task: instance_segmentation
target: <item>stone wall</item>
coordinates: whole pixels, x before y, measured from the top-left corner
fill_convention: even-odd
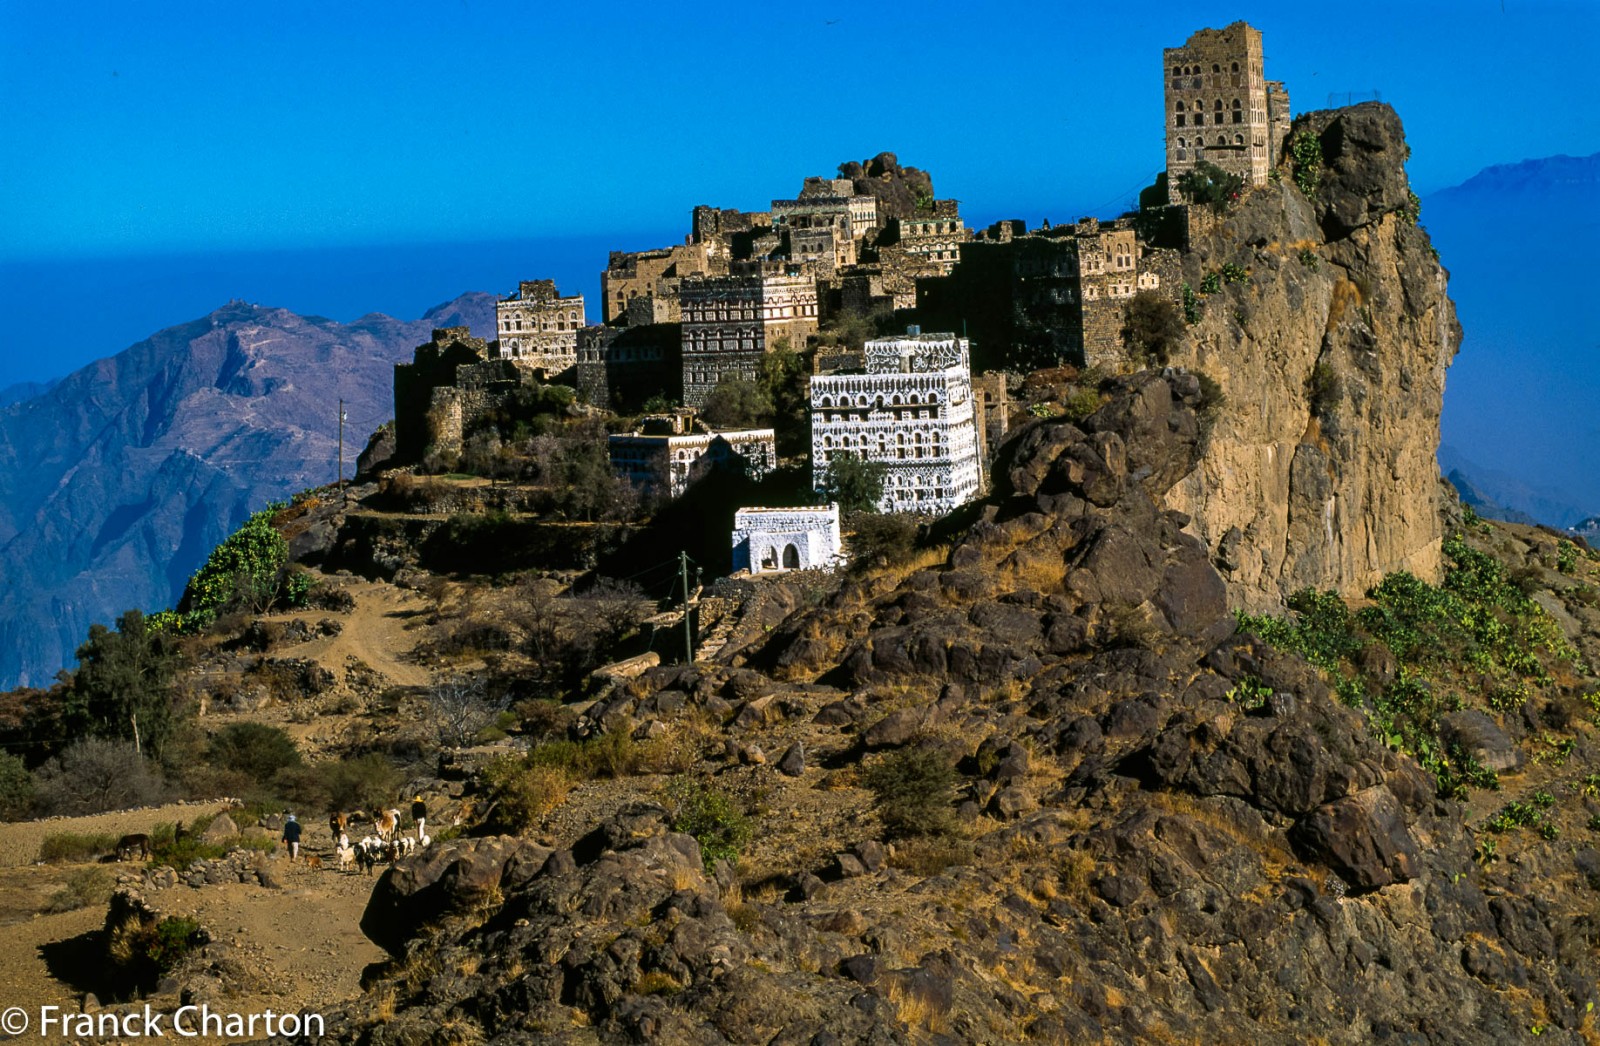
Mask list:
[[[674,322],[625,327],[591,326],[579,332],[578,360],[575,372],[575,385],[588,403],[623,413],[640,410],[651,397],[659,395],[675,402],[681,401],[681,326]]]

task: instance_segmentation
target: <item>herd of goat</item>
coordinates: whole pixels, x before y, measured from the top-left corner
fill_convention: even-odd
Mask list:
[[[419,823],[417,835],[403,835],[400,828],[401,816],[398,809],[379,810],[370,819],[374,831],[355,842],[349,838],[349,826],[362,815],[338,813],[331,814],[328,823],[334,843],[334,858],[340,870],[359,869],[369,875],[379,863],[391,864],[430,845],[432,838],[424,833]],[[128,834],[119,839],[113,851],[118,862],[137,859],[148,860],[152,854],[152,842],[149,834]],[[319,868],[324,865],[321,856],[308,854],[303,859],[308,867]],[[187,833],[181,823],[177,827],[174,837],[182,839]]]

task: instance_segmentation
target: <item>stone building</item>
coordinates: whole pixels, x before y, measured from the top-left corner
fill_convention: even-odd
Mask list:
[[[1004,372],[988,372],[972,376],[972,384],[981,419],[977,431],[980,442],[979,457],[986,470],[1000,444],[1009,430],[1010,404],[1007,376]]]
[[[430,452],[446,455],[458,454],[462,450],[464,434],[476,418],[497,406],[500,398],[519,387],[522,375],[514,362],[491,357],[488,342],[472,336],[468,327],[434,329],[431,341],[415,349],[413,362],[394,365],[395,429],[395,463],[404,464],[420,461]]]
[[[589,404],[620,412],[640,410],[648,400],[658,395],[675,402],[681,401],[681,326],[676,323],[643,323],[626,327],[591,326],[579,331],[575,386]]]
[[[811,390],[813,482],[818,489],[825,485],[829,464],[841,454],[883,463],[887,471],[880,511],[944,514],[977,495],[981,486],[977,408],[973,395],[967,339],[951,334],[922,334],[913,330],[905,335],[868,341],[864,349],[864,366],[860,372],[812,376]]]
[[[857,241],[850,235],[850,220],[848,214],[815,212],[792,215],[782,228],[787,244],[787,255],[792,262],[809,265],[813,271],[821,275],[831,276],[839,270],[854,266],[857,261]]]
[[[917,311],[925,323],[966,331],[973,338],[983,369],[1030,369],[1062,363],[1115,367],[1124,360],[1121,333],[1128,302],[1141,290],[1176,296],[1181,287],[1178,254],[1141,243],[1129,218],[1103,223],[1088,217],[1077,223],[1020,234],[1014,223],[1003,223],[999,236],[985,235],[962,244],[960,261],[947,278],[918,280]]]
[[[608,436],[608,448],[612,467],[645,493],[673,497],[683,494],[696,479],[714,468],[738,468],[753,479],[760,479],[776,467],[775,434],[773,429],[710,431],[694,422],[692,412],[686,411],[644,419],[636,432]]]
[[[843,557],[839,507],[835,502],[820,508],[742,508],[735,513],[732,537],[734,571],[747,570],[754,575],[798,569],[828,569],[838,564]]]
[[[772,200],[771,218],[774,225],[790,224],[799,215],[843,215],[847,221],[847,236],[857,241],[879,227],[877,200],[874,196],[855,193],[852,180],[844,178],[829,179],[808,177],[804,181],[800,195],[792,200]]]
[[[933,264],[939,274],[948,274],[959,260],[960,245],[969,238],[969,233],[958,214],[920,214],[909,217],[891,219],[882,244],[897,247],[908,255]]]
[[[630,306],[635,301],[643,302],[653,322],[678,322],[677,286],[683,277],[711,274],[714,267],[706,243],[692,242],[663,249],[634,252],[614,251],[610,253],[606,270],[602,273],[602,323],[634,322]]]
[[[1177,185],[1179,178],[1203,160],[1241,177],[1247,187],[1264,185],[1279,154],[1289,124],[1289,101],[1281,82],[1265,80],[1261,32],[1240,21],[1220,30],[1204,29],[1192,34],[1183,46],[1164,49],[1165,120],[1169,203],[1183,202]]]
[[[818,329],[818,292],[815,278],[778,263],[735,263],[735,274],[723,277],[687,278],[680,285],[682,376],[683,403],[687,406],[700,407],[717,383],[728,376],[754,381],[762,356],[784,339],[797,351],[805,346],[806,336]]]
[[[517,294],[496,304],[499,356],[550,378],[575,365],[577,353],[577,333],[585,324],[583,295],[560,296],[553,280],[521,281]]]

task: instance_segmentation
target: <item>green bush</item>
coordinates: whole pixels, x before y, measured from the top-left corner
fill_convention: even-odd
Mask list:
[[[831,501],[837,502],[843,512],[876,512],[882,499],[888,470],[886,464],[844,451],[835,451],[825,470],[822,488],[824,495]]]
[[[1319,271],[1320,266],[1320,260],[1317,254],[1311,249],[1302,249],[1299,253],[1299,259],[1303,266],[1313,272]]]
[[[1244,185],[1242,177],[1229,173],[1216,165],[1205,161],[1200,161],[1194,167],[1179,177],[1177,184],[1180,194],[1193,204],[1209,206],[1218,211],[1225,209],[1229,202],[1237,198]]]
[[[1203,311],[1201,299],[1197,295],[1194,289],[1189,283],[1184,282],[1181,290],[1182,300],[1182,309],[1186,324],[1193,325],[1199,321]]]
[[[227,725],[211,740],[207,754],[207,760],[217,767],[238,772],[257,782],[268,782],[282,769],[299,765],[303,761],[294,740],[281,728],[254,722],[240,722]]]
[[[179,964],[200,941],[201,926],[197,919],[181,916],[170,916],[160,920],[155,926],[144,955],[160,973],[168,972]]]
[[[287,542],[273,526],[273,519],[281,506],[273,505],[250,516],[237,531],[215,548],[205,563],[190,580],[179,606],[179,611],[208,612],[220,615],[237,610],[259,613],[268,609],[279,594],[288,557]]]
[[[863,512],[848,518],[847,529],[853,533],[850,543],[853,566],[860,568],[882,565],[893,566],[908,560],[914,555],[918,547],[919,525],[916,519],[906,514],[881,514],[874,512]]]
[[[1220,272],[1214,271],[1205,274],[1202,279],[1200,289],[1202,294],[1214,294],[1220,292],[1222,285]]]
[[[718,860],[734,861],[752,836],[752,827],[748,817],[738,810],[727,795],[694,779],[680,777],[672,781],[667,790],[667,806],[672,815],[672,830],[692,835],[700,845],[703,863],[708,872]]]
[[[537,764],[527,759],[504,755],[495,757],[483,768],[482,777],[490,807],[484,824],[492,831],[510,834],[520,834],[535,828],[544,816],[560,805],[570,792],[573,782],[571,773],[563,767]]]
[[[21,758],[6,752],[0,752],[0,821],[14,821],[23,819],[28,815],[34,804],[34,779]]]
[[[1323,156],[1320,138],[1308,131],[1301,131],[1292,138],[1290,151],[1296,185],[1308,199],[1314,199],[1319,191]]]
[[[1220,273],[1226,283],[1233,284],[1247,282],[1249,278],[1249,272],[1244,267],[1231,263],[1227,263],[1222,266]]]
[[[949,835],[955,831],[956,823],[951,807],[956,777],[953,762],[943,753],[932,748],[912,747],[898,750],[878,761],[866,771],[863,781],[875,796],[878,814],[887,834],[894,838]]]
[[[1139,291],[1128,303],[1121,335],[1124,348],[1133,359],[1155,365],[1165,365],[1170,361],[1173,351],[1182,344],[1185,333],[1184,319],[1178,307],[1161,295],[1151,291]]]
[[[118,837],[112,834],[63,832],[47,835],[41,843],[38,860],[45,863],[77,863],[97,860],[110,853],[116,845]]]
[[[1102,397],[1097,389],[1086,387],[1076,390],[1065,397],[1062,402],[1061,415],[1068,420],[1077,423],[1086,419],[1102,405]],[[1166,358],[1152,360],[1165,365]]]
[[[99,865],[74,871],[69,877],[65,885],[50,897],[45,906],[47,912],[58,913],[107,904],[114,886],[114,880],[109,870]]]

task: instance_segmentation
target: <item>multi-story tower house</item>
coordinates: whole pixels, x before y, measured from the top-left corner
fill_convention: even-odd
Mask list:
[[[864,368],[859,372],[812,376],[811,389],[813,479],[817,489],[824,487],[830,463],[843,454],[883,463],[887,472],[880,511],[945,514],[978,494],[981,485],[977,411],[973,397],[967,339],[949,333],[921,334],[913,330],[906,335],[868,341],[864,348]]]
[[[635,252],[614,251],[610,253],[607,268],[602,274],[602,323],[634,322],[629,317],[629,305],[638,301],[634,314],[642,307],[651,318],[649,322],[677,322],[677,284],[683,277],[713,273],[713,263],[706,243],[691,242],[663,249]]]
[[[782,228],[788,242],[788,255],[791,261],[810,265],[815,272],[830,276],[839,270],[855,265],[857,261],[856,240],[851,237],[849,215],[838,212],[815,212],[790,215]]]
[[[818,329],[818,296],[816,279],[779,263],[751,262],[734,264],[734,276],[684,279],[679,285],[684,405],[698,408],[724,376],[754,381],[763,355],[785,339],[796,351],[804,347],[806,335]]]
[[[968,240],[970,235],[954,206],[956,201],[939,201],[950,206],[940,208],[944,213],[920,214],[910,217],[891,219],[880,253],[892,256],[895,252],[889,248],[897,248],[911,258],[929,263],[942,275],[947,275],[960,259],[960,245]]]
[[[1288,97],[1280,82],[1264,80],[1262,33],[1241,21],[1220,30],[1204,29],[1193,34],[1182,47],[1164,49],[1165,117],[1169,203],[1182,202],[1177,185],[1179,178],[1203,160],[1242,178],[1246,186],[1263,186],[1276,159],[1288,126]]]
[[[496,308],[500,358],[513,360],[521,367],[553,376],[573,366],[577,359],[577,333],[585,324],[583,295],[560,296],[553,280],[521,281],[517,294],[497,303]]]

